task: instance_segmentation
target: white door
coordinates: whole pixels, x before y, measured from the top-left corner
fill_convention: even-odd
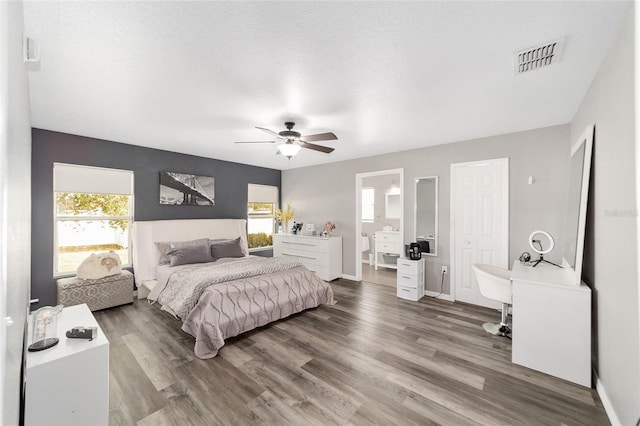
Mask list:
[[[509,227],[508,180],[508,158],[492,160],[451,164],[451,212],[452,280],[455,300],[484,306],[500,308],[499,302],[485,298],[480,294],[472,268],[473,263],[483,263],[508,268],[508,231]]]

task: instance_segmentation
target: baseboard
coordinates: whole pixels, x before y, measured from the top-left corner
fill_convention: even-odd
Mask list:
[[[357,281],[356,276],[354,275],[343,274],[342,277],[344,279],[345,279],[353,281]]]
[[[438,292],[431,291],[427,290],[426,289],[424,294],[427,296],[434,297],[440,299],[451,301],[453,301],[453,298],[448,294],[441,294]]]
[[[606,393],[606,391],[596,372],[594,370],[594,375],[596,383],[596,390],[601,400],[606,413],[612,426],[621,426],[622,424],[614,411],[613,406]]]

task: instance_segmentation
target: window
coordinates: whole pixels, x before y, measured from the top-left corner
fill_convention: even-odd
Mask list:
[[[127,171],[55,163],[54,168],[54,192],[55,202],[54,221],[54,276],[74,273],[82,261],[92,253],[114,250],[121,258],[123,265],[131,265],[130,245],[130,230],[133,219],[133,172]]]
[[[362,188],[362,222],[374,223],[374,214],[375,196],[375,192],[374,188]]]
[[[254,249],[266,247],[271,247],[273,244],[273,235],[275,227],[275,210],[278,206],[278,188],[274,186],[250,184],[248,186],[248,208],[247,219],[248,245],[249,249]]]

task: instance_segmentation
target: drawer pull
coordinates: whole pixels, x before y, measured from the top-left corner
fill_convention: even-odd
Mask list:
[[[411,279],[411,277],[406,275],[402,275],[401,274],[402,278],[408,279]]]
[[[407,292],[411,292],[412,291],[404,288],[401,288],[401,291]]]
[[[305,258],[310,259],[316,260],[318,258],[311,256],[307,256],[299,254],[295,254],[287,253],[283,252],[282,254],[286,256],[297,257]]]
[[[294,242],[286,241],[282,241],[283,244],[291,244],[295,245],[310,246],[316,246],[316,244],[308,243]]]

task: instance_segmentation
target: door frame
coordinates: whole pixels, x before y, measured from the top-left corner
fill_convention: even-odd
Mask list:
[[[355,281],[362,281],[362,241],[361,237],[362,227],[362,218],[361,214],[362,208],[362,183],[364,178],[387,175],[399,175],[400,200],[400,234],[402,247],[404,247],[404,201],[405,197],[404,178],[404,168],[392,169],[369,172],[361,173],[356,173],[355,178],[356,203],[355,216]]]
[[[455,170],[464,167],[474,167],[492,164],[499,164],[504,165],[503,174],[504,179],[503,182],[505,196],[501,207],[505,213],[506,219],[502,225],[502,229],[504,237],[503,244],[505,253],[501,261],[505,265],[504,267],[509,268],[509,225],[510,221],[509,210],[509,157],[500,158],[467,162],[455,163],[450,163],[450,286],[451,300],[456,301],[455,293],[457,285],[455,271],[456,271],[455,264],[456,260],[455,255],[455,231],[456,231],[454,218],[456,210],[454,192],[456,187]]]

